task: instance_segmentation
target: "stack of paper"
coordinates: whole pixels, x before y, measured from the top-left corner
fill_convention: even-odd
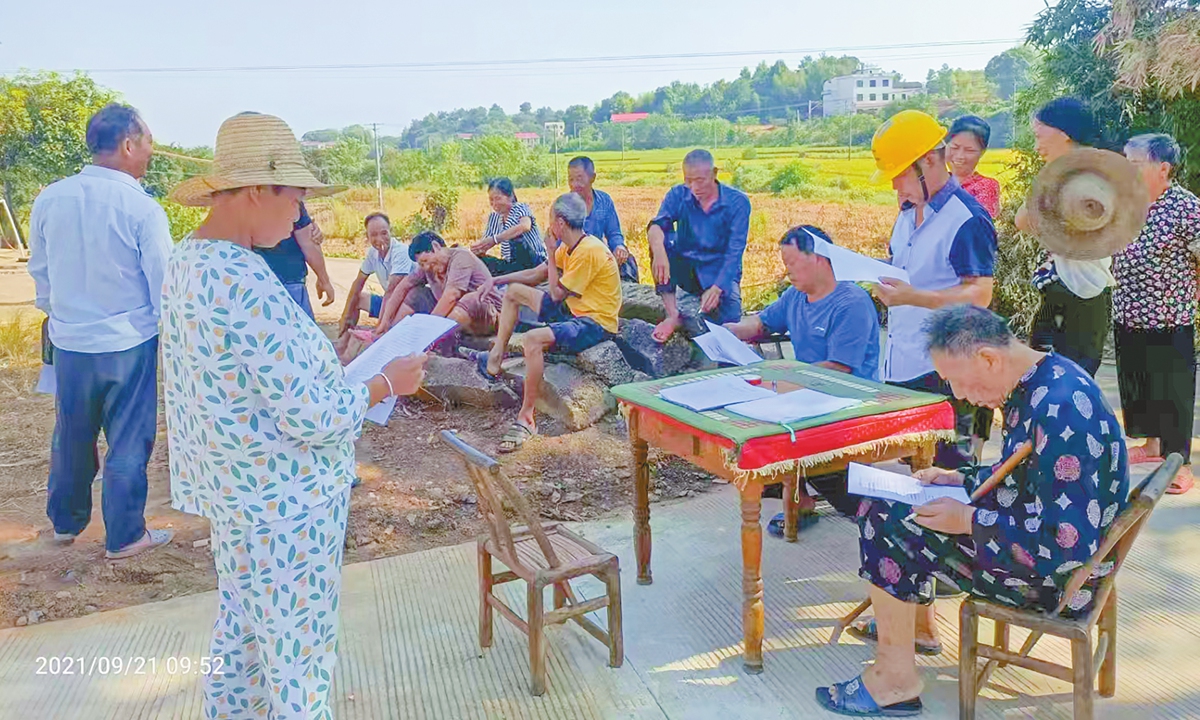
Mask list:
[[[698,412],[706,411],[761,398],[775,397],[775,393],[769,389],[752,385],[739,377],[730,375],[721,375],[701,380],[666,388],[659,392],[662,399]]]
[[[909,282],[909,274],[902,268],[896,267],[884,262],[829,243],[822,238],[810,232],[809,235],[813,238],[815,253],[829,259],[836,280],[841,281],[878,283],[884,278],[891,278]]]
[[[706,320],[706,324],[709,330],[707,334],[697,336],[694,340],[713,362],[737,365],[747,365],[763,361],[762,357],[757,354],[725,327],[713,323]]]
[[[350,384],[365,382],[377,374],[394,359],[423,352],[438,340],[456,327],[457,323],[446,318],[424,314],[415,314],[405,318],[367,348],[345,368],[345,379]],[[373,407],[366,413],[366,419],[385,426],[396,403],[396,398],[390,398]]]
[[[925,504],[939,498],[948,497],[970,505],[970,498],[962,486],[924,485],[916,478],[852,462],[849,466],[847,491],[852,494],[884,499],[916,506]]]
[[[857,400],[842,398],[807,389],[803,389],[726,407],[728,411],[757,420],[781,424],[786,424],[839,411],[860,404]]]

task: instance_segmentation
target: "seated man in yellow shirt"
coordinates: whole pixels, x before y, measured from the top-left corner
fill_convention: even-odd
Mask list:
[[[479,353],[476,357],[479,370],[488,380],[495,380],[501,371],[502,360],[522,307],[538,312],[538,322],[544,324],[524,334],[523,349],[526,368],[523,402],[516,421],[505,433],[499,446],[499,452],[512,452],[537,433],[534,410],[544,371],[544,353],[551,348],[561,354],[578,354],[610,338],[618,329],[618,316],[621,305],[621,290],[618,266],[606,243],[584,233],[583,228],[587,215],[587,205],[579,195],[572,193],[558,197],[551,207],[549,228],[544,237],[548,260],[537,267],[495,278],[494,284],[507,285],[494,344],[489,353]],[[546,291],[533,287],[543,282],[549,283]]]

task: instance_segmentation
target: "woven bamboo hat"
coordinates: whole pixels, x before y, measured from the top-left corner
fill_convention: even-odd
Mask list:
[[[1116,153],[1092,148],[1079,148],[1047,165],[1035,179],[1027,208],[1038,234],[1039,242],[1049,251],[1068,259],[1095,260],[1106,258],[1123,249],[1138,236],[1146,221],[1149,201],[1136,169],[1125,157]]]
[[[211,171],[207,174],[189,179],[176,186],[170,194],[170,199],[185,206],[211,206],[213,193],[245,187],[274,185],[307,189],[309,198],[339,193],[346,187],[322,184],[305,165],[299,144],[289,126],[277,116],[247,112],[228,118],[221,126],[217,135],[214,160]]]

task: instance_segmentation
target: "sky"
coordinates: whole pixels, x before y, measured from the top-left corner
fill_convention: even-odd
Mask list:
[[[398,135],[412,120],[440,110],[496,104],[514,113],[522,102],[562,109],[574,103],[591,106],[618,91],[646,92],[676,80],[704,83],[734,78],[742,67],[783,59],[793,65],[806,55],[851,55],[922,82],[928,70],[943,65],[981,70],[989,59],[1013,44],[1046,5],[1045,0],[969,3],[958,0],[608,0],[577,3],[541,0],[429,0],[361,0],[348,4],[311,0],[215,0],[205,3],[99,3],[92,0],[54,0],[50,2],[11,2],[0,17],[0,75],[26,70],[84,71],[140,109],[158,142],[210,146],[223,119],[245,110],[277,114],[299,134],[316,129],[379,122],[381,134]]]

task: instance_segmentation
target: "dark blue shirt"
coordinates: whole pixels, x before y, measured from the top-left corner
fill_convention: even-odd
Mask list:
[[[625,239],[621,230],[619,218],[612,199],[607,193],[593,189],[593,205],[591,213],[586,218],[583,229],[585,233],[604,240],[611,251],[625,244]]]
[[[666,236],[667,252],[691,261],[695,265],[699,281],[705,289],[716,284],[727,297],[731,292],[733,284],[741,281],[743,256],[747,242],[751,206],[749,198],[744,193],[719,183],[718,198],[708,212],[704,211],[692,191],[685,185],[674,186],[665,196],[658,214],[649,224],[660,226]]]
[[[271,269],[283,284],[290,284],[305,283],[308,271],[304,255],[295,237],[295,232],[310,225],[312,221],[303,203],[301,203],[299,219],[294,223],[292,235],[272,248],[255,247],[254,251],[261,255]]]
[[[792,341],[796,360],[807,363],[833,362],[848,367],[854,376],[877,382],[880,347],[880,327],[876,308],[868,293],[856,284],[840,281],[831,293],[818,301],[810,302],[806,294],[790,287],[758,316],[764,327],[772,333],[787,332]]]

